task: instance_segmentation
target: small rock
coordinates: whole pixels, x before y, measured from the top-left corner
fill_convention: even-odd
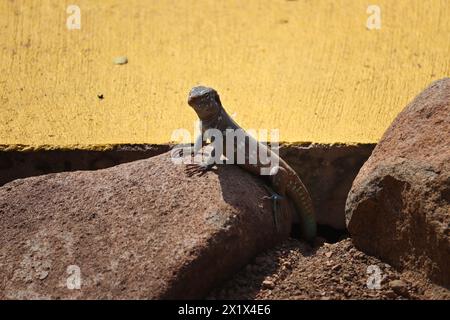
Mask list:
[[[263,286],[263,288],[268,289],[273,289],[275,287],[275,283],[271,280],[264,280],[262,284]]]
[[[47,279],[47,277],[49,273],[48,271],[42,271],[39,275],[39,279],[42,280],[44,280],[46,277]]]
[[[406,297],[410,296],[409,295],[409,293],[407,285],[404,281],[400,280],[394,280],[390,282],[389,281],[389,285],[392,290],[399,295]]]
[[[397,294],[394,291],[390,290],[386,292],[385,295],[386,297],[390,299],[394,299],[397,298]]]
[[[339,271],[340,270],[342,266],[339,264],[337,264],[335,265],[331,268],[333,271]]]
[[[332,256],[333,252],[329,251],[331,252],[326,252],[325,255],[328,259],[329,258]]]
[[[128,62],[128,60],[126,56],[118,56],[113,59],[114,64],[120,65],[127,64]]]
[[[347,273],[343,275],[342,278],[347,281],[351,281],[352,280],[352,276]]]

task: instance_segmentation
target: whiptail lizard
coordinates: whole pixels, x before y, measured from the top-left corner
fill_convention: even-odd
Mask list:
[[[245,164],[237,164],[244,169],[256,175],[260,175],[262,167],[270,168],[270,164],[264,164],[257,160],[256,164],[252,164],[249,160],[250,155],[245,151],[248,150],[249,142],[258,144],[258,148],[264,148],[270,157],[277,157],[278,166],[271,169],[271,175],[268,176],[273,190],[271,198],[274,200],[274,208],[276,216],[277,201],[286,196],[292,200],[299,216],[301,235],[306,241],[312,241],[316,235],[316,226],[315,215],[311,198],[306,188],[297,174],[287,163],[263,144],[258,142],[252,137],[244,131],[245,137],[245,143],[240,145],[234,142],[234,159],[237,159],[237,155],[240,151],[245,153]],[[201,124],[201,135],[198,137],[194,146],[190,148],[191,155],[197,154],[203,146],[203,134],[209,129],[215,129],[220,130],[223,136],[223,149],[222,154],[227,158],[226,141],[226,135],[225,133],[227,129],[238,130],[243,130],[227,113],[223,107],[217,91],[211,88],[201,86],[197,86],[190,91],[188,99],[188,104],[192,107],[199,117]],[[203,163],[199,163],[189,164],[187,170],[189,174],[202,174],[211,169],[214,164],[209,160]]]

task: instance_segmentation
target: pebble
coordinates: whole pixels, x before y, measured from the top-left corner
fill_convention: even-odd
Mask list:
[[[392,290],[399,295],[406,297],[410,296],[409,295],[409,292],[407,286],[407,285],[404,281],[400,280],[394,280],[390,282],[389,281],[389,285]]]
[[[127,64],[128,62],[128,58],[125,56],[118,56],[113,59],[114,64],[120,65]]]
[[[390,299],[394,299],[398,297],[397,296],[395,292],[391,290],[390,290],[386,292],[385,295],[386,297]]]
[[[354,257],[361,259],[364,259],[365,257],[364,253],[360,252],[356,252],[354,255]]]
[[[269,289],[273,289],[275,287],[275,283],[273,281],[269,280],[265,280],[262,282],[263,288]]]
[[[344,280],[351,281],[352,280],[352,276],[349,274],[347,273],[342,276],[342,277]]]
[[[339,264],[337,264],[333,266],[332,269],[334,271],[339,271],[341,269],[341,265]]]

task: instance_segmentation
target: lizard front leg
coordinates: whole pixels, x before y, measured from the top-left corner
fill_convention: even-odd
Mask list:
[[[187,164],[186,167],[186,172],[189,177],[191,177],[195,175],[200,176],[204,175],[207,171],[210,171],[215,164],[215,149],[214,147],[211,151],[210,155],[203,161],[199,163],[195,163]]]
[[[223,136],[222,132],[215,129],[207,129],[204,134],[205,138],[210,140],[210,144],[211,150],[207,158],[203,162],[197,163],[187,164],[186,170],[189,176],[197,175],[201,176],[211,169],[215,164],[222,163],[221,158],[223,154],[223,147],[224,143]]]

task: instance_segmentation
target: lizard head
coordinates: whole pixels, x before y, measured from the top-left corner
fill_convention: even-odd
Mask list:
[[[220,111],[222,107],[220,99],[217,91],[212,88],[201,86],[197,86],[192,88],[189,94],[188,100],[188,104],[192,107],[197,114],[200,120],[207,120],[217,116]]]

